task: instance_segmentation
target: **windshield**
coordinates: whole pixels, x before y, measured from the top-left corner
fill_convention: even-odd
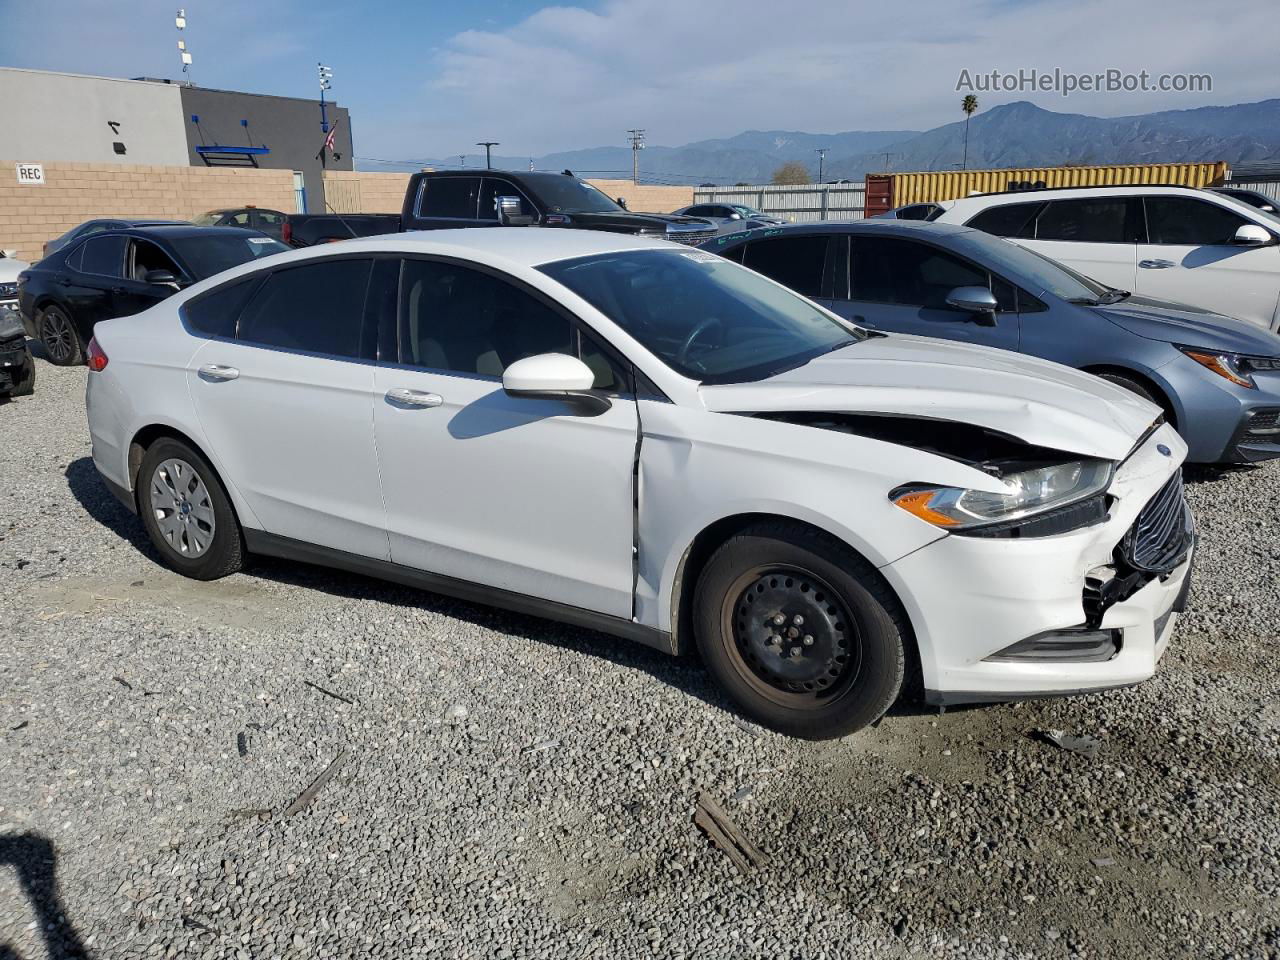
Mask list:
[[[550,212],[561,213],[589,212],[594,213],[619,213],[624,211],[616,202],[594,186],[571,176],[549,174],[539,176],[531,175],[525,179]]]
[[[591,303],[677,373],[707,383],[728,383],[762,379],[803,364],[821,354],[865,339],[865,332],[840,321],[807,300],[734,263],[702,251],[643,250],[591,256],[543,265],[540,270]]]
[[[215,225],[222,215],[222,211],[209,211],[196,217],[191,221],[194,225],[205,226]]]
[[[741,205],[732,205],[733,209],[745,218],[748,218],[764,216],[761,212],[749,207]]]
[[[175,250],[192,272],[194,280],[204,279],[237,265],[269,255],[289,251],[289,247],[269,237],[237,232],[229,232],[225,235],[208,234],[193,236],[172,238],[170,242]]]
[[[971,230],[965,240],[980,246],[987,259],[987,265],[1035,293],[1045,293],[1068,301],[1100,303],[1113,299],[1114,289],[1084,276],[1057,262],[1012,241]]]

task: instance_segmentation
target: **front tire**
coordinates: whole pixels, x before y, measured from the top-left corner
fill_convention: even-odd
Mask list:
[[[699,651],[710,672],[743,712],[756,721],[779,732],[808,739],[827,739],[847,735],[875,721],[893,704],[903,685],[909,629],[896,597],[870,564],[836,539],[798,524],[779,522],[754,525],[730,539],[711,556],[698,581],[694,598],[694,627]]]
[[[138,509],[145,527],[164,564],[179,573],[197,580],[217,579],[242,569],[245,552],[241,530],[229,499],[215,472],[203,456],[185,443],[173,438],[161,438],[151,445],[143,456],[136,480]]]
[[[84,364],[84,346],[70,316],[60,306],[52,305],[40,312],[37,330],[49,361],[57,366],[70,366]]]

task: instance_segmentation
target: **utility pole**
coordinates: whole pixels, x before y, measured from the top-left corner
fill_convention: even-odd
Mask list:
[[[464,153],[463,155],[459,155],[460,167],[465,168],[465,160],[466,158]]]
[[[819,157],[819,162],[818,183],[820,184],[824,182],[824,167],[825,155],[828,151],[829,148],[816,148],[815,151]]]
[[[486,153],[486,169],[492,169],[491,164],[491,149],[493,146],[500,145],[500,142],[492,141],[484,141],[475,143],[478,146],[484,146]]]
[[[890,164],[890,158],[898,155],[888,152],[884,152],[883,155],[885,159],[885,166],[884,168],[885,172],[888,172]]]
[[[638,183],[638,152],[644,148],[645,129],[641,128],[627,130],[633,156],[633,184]]]
[[[330,129],[327,119],[327,107],[325,97],[326,91],[330,90],[333,73],[331,68],[318,62],[317,65],[320,90],[320,104],[322,132],[327,135]],[[320,156],[322,168],[326,165],[324,148],[322,147]]]

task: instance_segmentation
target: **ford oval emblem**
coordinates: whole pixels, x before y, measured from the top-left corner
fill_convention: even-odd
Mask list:
[[[1168,446],[1164,444],[1158,444],[1157,449],[1159,453],[1167,457],[1171,456],[1172,452]]]

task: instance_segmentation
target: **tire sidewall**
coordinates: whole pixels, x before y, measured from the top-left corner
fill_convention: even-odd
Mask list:
[[[148,447],[141,462],[135,483],[138,512],[150,538],[163,563],[175,571],[191,578],[204,580],[215,579],[239,568],[243,553],[242,534],[231,503],[216,473],[206,459],[186,444],[172,438],[161,438]],[[168,459],[183,459],[196,471],[208,491],[214,513],[215,527],[213,542],[201,556],[193,558],[181,556],[167,543],[159,529],[150,498],[151,479],[158,465]]]
[[[773,536],[748,533],[732,538],[711,557],[698,580],[694,602],[694,623],[698,649],[706,666],[738,706],[751,718],[775,730],[808,739],[824,739],[846,735],[877,720],[899,695],[905,673],[905,644],[898,617],[878,595],[889,589],[877,580],[873,569],[856,557],[814,542],[803,545]],[[807,570],[837,591],[857,630],[860,658],[858,673],[849,688],[823,706],[809,710],[788,707],[764,696],[742,674],[750,669],[736,649],[736,641],[722,619],[726,593],[747,568],[774,563]]]

